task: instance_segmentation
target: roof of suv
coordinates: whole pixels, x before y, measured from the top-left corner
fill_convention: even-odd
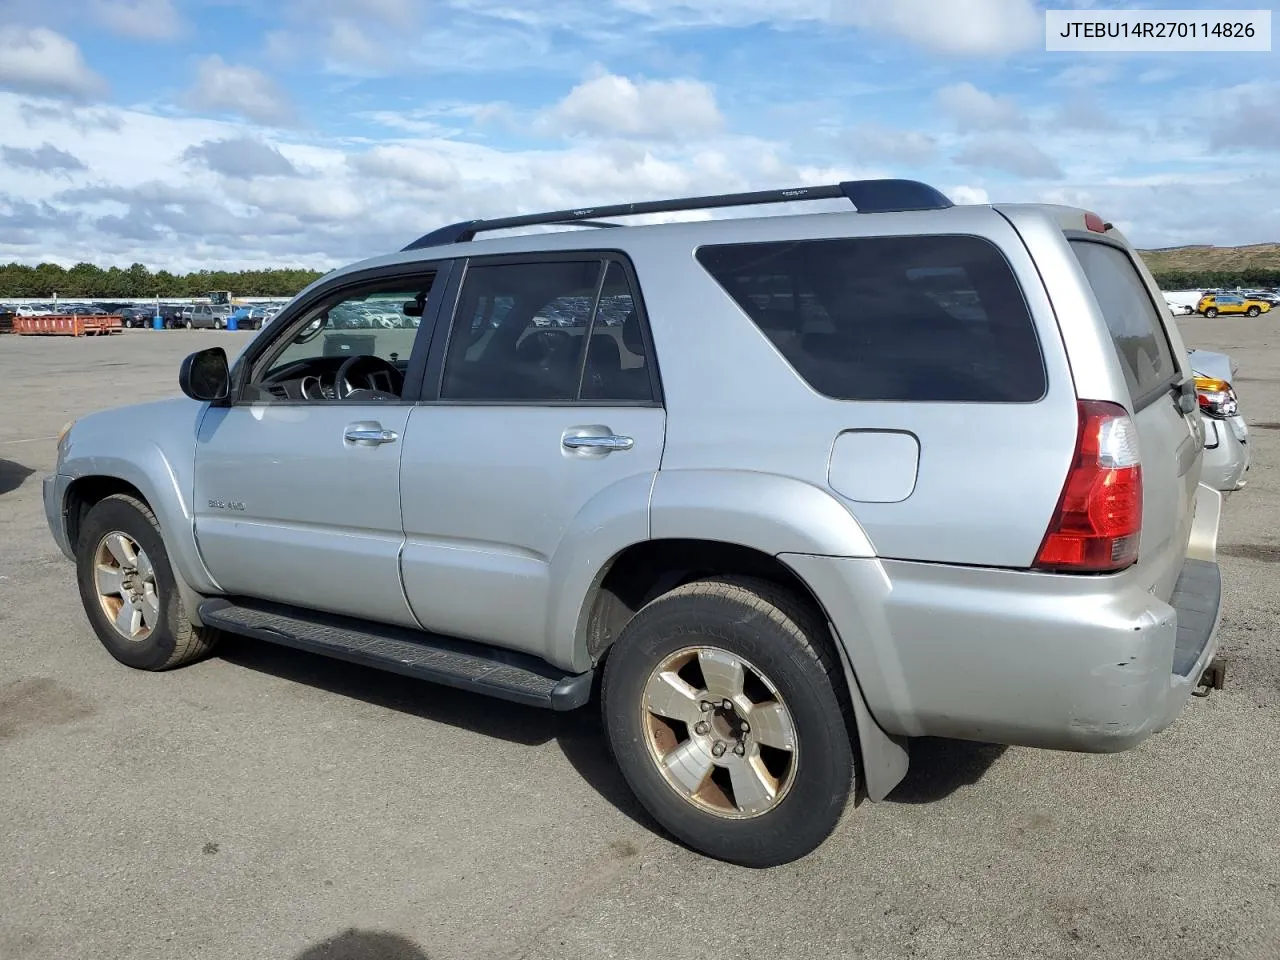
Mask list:
[[[794,232],[796,223],[813,225],[815,237],[832,236],[832,223],[866,215],[909,214],[912,218],[944,215],[949,223],[1016,209],[1040,214],[1067,230],[1091,229],[1124,240],[1116,229],[1095,214],[1080,208],[1049,204],[969,204],[958,206],[936,188],[918,181],[901,179],[879,179],[815,186],[579,208],[485,220],[462,221],[426,233],[396,252],[379,255],[343,266],[312,286],[361,270],[438,258],[614,247],[616,241],[594,242],[585,238],[598,233],[653,237],[673,232],[715,237],[728,231],[767,234]],[[798,213],[641,224],[615,222],[610,218],[806,202],[828,201],[826,208]],[[480,241],[477,234],[526,228],[532,227],[537,232],[512,235],[508,233]],[[938,227],[919,220],[924,232],[936,232]],[[583,227],[595,229],[555,230],[547,227]],[[841,210],[838,200],[850,204]]]

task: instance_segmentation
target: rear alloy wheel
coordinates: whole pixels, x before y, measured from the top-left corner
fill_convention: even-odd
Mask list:
[[[602,695],[605,722],[612,751],[627,782],[647,811],[671,834],[703,854],[744,866],[765,867],[791,862],[816,849],[836,827],[854,785],[853,727],[841,669],[823,620],[806,601],[767,581],[734,578],[698,581],[679,587],[649,603],[628,623],[607,658]]]

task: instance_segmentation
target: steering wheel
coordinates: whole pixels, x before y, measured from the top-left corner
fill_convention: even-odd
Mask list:
[[[361,400],[398,400],[404,388],[404,376],[390,361],[375,355],[357,355],[346,359],[338,369],[335,376],[334,391],[335,399],[342,400],[350,399]],[[349,381],[350,377],[357,374],[365,376],[379,371],[388,373],[393,392],[389,393],[371,388],[352,388]]]

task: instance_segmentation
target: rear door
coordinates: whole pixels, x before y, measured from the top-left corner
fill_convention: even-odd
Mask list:
[[[426,629],[551,657],[553,590],[568,570],[603,559],[574,549],[588,542],[595,551],[648,538],[648,500],[663,451],[665,421],[640,304],[629,265],[615,254],[577,253],[478,259],[467,264],[448,336],[433,342],[424,402],[412,411],[402,454],[400,482],[405,541],[401,562],[407,600]]]
[[[1165,311],[1160,311],[1131,254],[1121,245],[1103,240],[1072,237],[1069,242],[1085,273],[1110,332],[1130,394],[1139,435],[1139,447],[1143,476],[1143,522],[1139,566],[1145,568],[1161,597],[1167,599],[1180,572],[1194,514],[1194,500],[1203,458],[1203,426],[1195,407],[1189,415],[1180,409],[1178,393],[1184,375],[1173,351],[1180,338],[1171,336]]]

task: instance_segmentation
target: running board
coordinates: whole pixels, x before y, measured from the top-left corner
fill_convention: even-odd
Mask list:
[[[534,657],[476,643],[289,606],[258,601],[217,598],[201,602],[198,612],[203,623],[227,632],[311,652],[526,705],[561,711],[573,710],[586,704],[590,698],[593,674],[567,675]]]

